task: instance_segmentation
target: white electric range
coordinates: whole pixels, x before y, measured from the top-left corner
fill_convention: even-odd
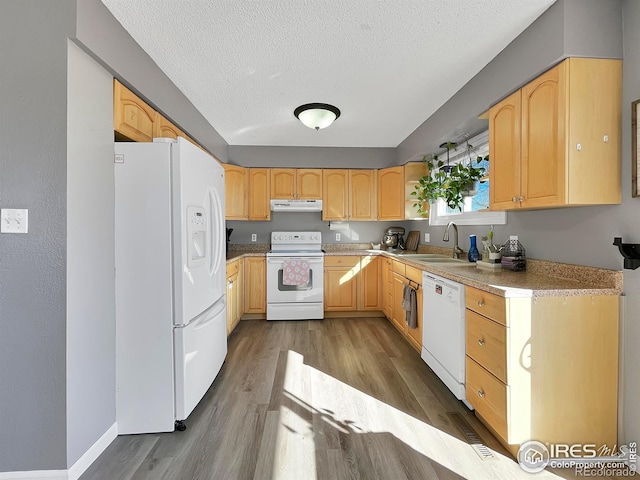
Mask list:
[[[322,319],[324,315],[323,291],[324,283],[324,253],[321,248],[321,232],[271,232],[271,250],[267,254],[267,320],[283,320]]]

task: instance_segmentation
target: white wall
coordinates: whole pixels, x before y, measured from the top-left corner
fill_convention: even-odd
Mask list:
[[[115,323],[114,262],[114,185],[113,162],[113,77],[77,46],[68,41],[67,168],[67,332],[66,340],[67,388],[67,467],[73,465],[115,422]]]

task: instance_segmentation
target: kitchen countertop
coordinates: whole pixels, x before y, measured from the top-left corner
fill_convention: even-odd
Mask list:
[[[402,255],[393,254],[382,250],[373,250],[362,248],[340,248],[333,246],[325,249],[325,256],[348,255],[380,255],[398,260],[408,265],[460,283],[486,291],[500,296],[513,298],[521,297],[580,296],[616,295],[622,294],[622,272],[532,259],[527,259],[527,271],[519,272],[505,270],[491,271],[478,268],[474,264],[464,265],[441,264],[419,262]],[[229,250],[227,257],[227,262],[246,256],[265,256],[266,250],[257,246],[246,250]]]

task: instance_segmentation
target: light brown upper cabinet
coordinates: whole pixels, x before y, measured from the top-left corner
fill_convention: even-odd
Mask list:
[[[225,208],[227,220],[248,220],[248,215],[248,169],[244,167],[228,164],[224,164],[225,174]]]
[[[382,221],[391,220],[404,220],[405,194],[404,166],[401,166],[387,168],[378,170],[378,194],[377,198],[378,220]]]
[[[176,139],[180,136],[186,138],[188,138],[186,134],[176,126],[160,114],[157,111],[154,123],[154,138],[171,138]]]
[[[570,58],[554,67],[490,109],[489,114],[490,167],[490,208],[494,210],[528,209],[599,204],[616,204],[621,202],[620,172],[621,102],[621,60]]]
[[[348,201],[348,170],[340,169],[323,169],[323,201],[322,220],[330,220],[343,221],[348,219],[348,210],[349,206]]]
[[[323,169],[323,205],[322,220],[349,221],[367,221],[376,220],[376,170],[369,170]]]
[[[303,200],[312,199],[322,199],[322,179],[323,175],[321,169],[271,168],[271,198],[276,199],[299,199]]]
[[[270,169],[264,168],[249,168],[249,175],[248,202],[248,220],[253,220],[266,221],[271,219],[270,202]]]
[[[356,221],[369,221],[377,219],[376,204],[377,171],[368,169],[354,169],[349,171],[349,212],[348,219]]]
[[[114,79],[114,129],[118,138],[140,142],[152,142],[154,134],[154,122],[156,115],[156,111],[143,101],[136,95],[118,81]]]

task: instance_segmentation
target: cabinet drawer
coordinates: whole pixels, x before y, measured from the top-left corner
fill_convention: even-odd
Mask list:
[[[472,287],[466,286],[465,288],[466,308],[472,310],[497,322],[503,325],[506,325],[506,305],[505,298]]]
[[[240,262],[236,260],[230,263],[227,263],[226,268],[226,274],[227,278],[233,275],[234,275],[238,274],[239,270],[239,266]]]
[[[422,285],[422,270],[416,268],[411,266],[406,265],[405,268],[405,275],[406,277],[419,285]]]
[[[324,267],[354,267],[358,265],[360,257],[358,256],[325,256],[324,261]]]
[[[503,382],[507,384],[506,375],[506,327],[490,320],[470,310],[466,310],[466,354]]]
[[[406,268],[405,264],[399,261],[395,260],[393,260],[393,264],[392,268],[393,272],[397,273],[403,276],[405,276],[406,272]]]
[[[506,420],[507,414],[507,386],[498,380],[469,357],[467,355],[466,360],[466,399],[471,403],[478,413],[495,431],[499,435],[505,440],[507,440],[507,424]]]

